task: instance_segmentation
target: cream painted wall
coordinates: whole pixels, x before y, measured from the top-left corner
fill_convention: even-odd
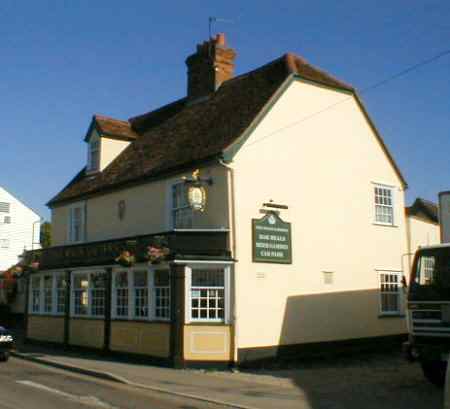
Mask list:
[[[106,137],[102,137],[101,140],[100,166],[101,171],[105,169],[126,147],[131,143],[131,142],[112,139]]]
[[[356,102],[350,94],[296,80],[289,87],[254,131],[234,159],[236,211],[236,281],[237,347],[242,348],[292,343],[313,342],[403,333],[407,331],[403,319],[378,319],[379,309],[375,294],[378,290],[379,280],[377,269],[401,270],[401,256],[407,250],[404,210],[404,193],[401,182],[385,154]],[[252,263],[251,219],[260,217],[261,205],[271,199],[290,208],[281,212],[282,219],[292,224],[293,265]],[[374,225],[374,182],[394,186],[395,226]],[[334,284],[324,284],[323,271],[334,272]],[[305,301],[314,299],[314,303]]]
[[[175,183],[180,182],[182,176],[191,176],[191,171],[162,180],[125,189],[100,196],[91,198],[86,201],[87,215],[87,241],[96,241],[138,235],[155,233],[172,230],[170,209],[171,197],[171,186]],[[209,177],[213,178],[213,184],[207,188],[208,202],[205,212],[201,213],[194,213],[194,227],[199,229],[228,228],[227,173],[226,169],[218,164],[201,169],[201,177]],[[52,221],[54,246],[67,244],[67,233],[69,217],[69,205],[52,208]],[[118,216],[118,204],[123,199],[126,204],[126,212],[124,220],[120,220]]]
[[[419,246],[425,246],[432,245],[440,243],[440,227],[439,225],[422,219],[417,217],[411,216],[406,216],[407,223],[407,227],[409,243],[409,248],[408,253],[415,253]],[[414,255],[408,254],[409,266],[411,269]]]

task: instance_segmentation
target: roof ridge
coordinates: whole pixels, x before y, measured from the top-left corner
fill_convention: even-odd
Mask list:
[[[434,202],[427,199],[421,198],[422,197],[417,197],[416,200],[420,200],[426,203],[428,203],[435,206],[438,206],[438,204]]]
[[[99,119],[112,120],[117,122],[121,122],[130,125],[130,123],[128,120],[124,120],[115,118],[101,114],[94,114],[93,116],[96,120],[97,118]]]

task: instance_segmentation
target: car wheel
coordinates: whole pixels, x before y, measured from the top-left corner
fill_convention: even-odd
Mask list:
[[[421,362],[423,373],[426,379],[435,385],[439,387],[443,387],[445,383],[446,372],[447,368],[447,362],[443,361],[439,361],[425,361]]]

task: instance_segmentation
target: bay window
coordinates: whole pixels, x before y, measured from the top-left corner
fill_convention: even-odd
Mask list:
[[[170,291],[169,270],[155,270],[154,275],[154,287],[155,309],[155,318],[159,319],[166,320],[170,319]]]
[[[148,274],[146,270],[138,270],[133,272],[134,283],[134,317],[138,319],[144,318],[148,318]]]
[[[67,282],[65,277],[64,274],[59,274],[57,275],[56,276],[56,313],[61,314],[65,313],[66,305]]]
[[[53,275],[45,275],[43,278],[43,291],[44,309],[44,313],[52,313],[53,311]]]
[[[88,315],[88,297],[89,277],[87,273],[75,273],[73,281],[73,304],[74,306],[73,311],[74,315]]]
[[[32,276],[31,279],[31,311],[34,313],[40,313],[41,287],[41,276]]]
[[[113,281],[112,302],[113,310],[112,317],[116,319],[155,320],[170,320],[170,292],[169,269],[163,269],[155,270],[137,266],[139,267],[120,270],[113,273]]]
[[[192,268],[191,273],[190,298],[190,317],[191,321],[216,321],[221,322],[225,321],[225,313],[226,289],[225,285],[228,280],[226,278],[226,269],[222,268],[206,268],[198,269]]]
[[[115,292],[115,315],[119,318],[128,318],[129,312],[129,294],[128,275],[128,271],[120,271],[115,274]]]
[[[104,316],[105,312],[105,273],[102,272],[90,273],[89,286],[91,313],[92,316]]]

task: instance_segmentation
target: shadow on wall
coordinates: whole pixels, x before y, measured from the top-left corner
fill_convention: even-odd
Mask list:
[[[411,364],[405,361],[401,355],[401,343],[405,339],[406,329],[405,319],[400,317],[379,318],[379,290],[368,290],[328,293],[288,297],[280,338],[280,346],[276,348],[262,348],[252,353],[260,352],[261,366],[269,369],[268,374],[276,377],[287,378],[303,399],[298,400],[299,409],[373,409],[418,409],[439,408],[442,397],[440,391],[425,381],[418,364]],[[247,351],[247,359],[252,359],[251,355],[251,351]],[[277,361],[270,363],[270,358],[277,358]]]

